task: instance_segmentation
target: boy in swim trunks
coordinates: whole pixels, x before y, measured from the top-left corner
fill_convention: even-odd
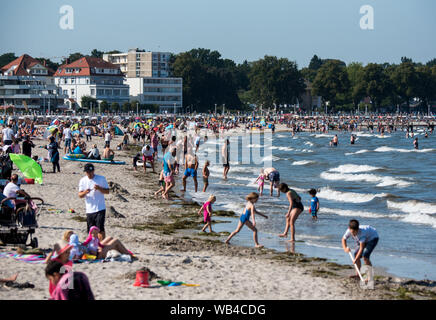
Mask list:
[[[358,221],[353,219],[349,221],[349,226],[342,239],[342,244],[343,248],[346,253],[351,252],[351,249],[347,245],[347,239],[351,237],[356,241],[356,249],[354,253],[354,257],[353,264],[356,264],[360,270],[361,264],[360,260],[363,255],[364,263],[369,266],[372,266],[370,259],[370,255],[371,255],[379,240],[379,236],[375,228],[371,226],[367,225],[359,225]],[[357,272],[355,277],[359,277],[358,276]]]
[[[187,178],[191,176],[192,175],[194,181],[195,191],[196,192],[197,192],[198,186],[197,178],[198,160],[196,155],[193,155],[190,153],[185,155],[185,170],[183,178],[182,177],[183,188],[181,191],[185,192],[186,190],[186,184]]]
[[[253,231],[253,238],[255,243],[255,247],[258,248],[264,247],[258,243],[258,239],[255,218],[255,213],[259,214],[265,218],[269,218],[267,216],[261,213],[256,210],[254,204],[258,201],[259,197],[258,193],[252,192],[246,198],[247,202],[244,210],[239,220],[237,229],[230,234],[225,243],[228,244],[232,237],[236,235],[242,228],[245,225]],[[250,221],[250,218],[252,218],[253,222]]]
[[[153,194],[156,196],[160,193],[163,193],[165,191],[166,183],[165,184],[164,170],[161,170],[161,173],[160,173],[158,185],[160,186],[160,189]]]
[[[208,167],[210,164],[208,160],[206,160],[202,173],[203,175],[203,184],[204,182],[203,192],[206,192],[207,188],[209,183],[208,184],[208,180],[210,173]]]

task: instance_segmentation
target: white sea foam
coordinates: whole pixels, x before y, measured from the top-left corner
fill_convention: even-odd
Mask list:
[[[404,216],[405,217],[400,218],[401,221],[410,223],[419,224],[423,224],[433,226],[431,227],[436,228],[436,218],[429,215],[417,212],[413,213],[411,213]]]
[[[321,207],[319,212],[321,216],[324,213],[334,214],[337,215],[349,217],[355,217],[374,218],[384,218],[389,216],[385,214],[383,214],[370,212],[366,211],[354,210],[332,209],[334,208]]]
[[[267,156],[263,158],[262,161],[262,162],[275,161],[282,160],[278,157],[274,156]]]
[[[315,161],[307,160],[303,160],[301,161],[294,161],[292,164],[292,165],[297,166],[305,165],[315,163]]]
[[[432,214],[436,214],[436,204],[429,203],[413,200],[402,202],[397,202],[391,201],[387,201],[388,208],[396,209],[406,213],[411,213]]]
[[[366,165],[344,164],[346,165],[341,165],[335,168],[329,169],[330,172],[349,173],[353,173],[368,172],[378,170],[382,168]]]
[[[330,137],[334,137],[334,135],[328,134],[314,134],[316,135],[311,135],[314,136],[316,138],[321,138]]]
[[[387,146],[383,146],[373,150],[376,152],[399,152],[403,153],[416,152],[422,153],[431,152],[435,150],[436,149],[410,149],[392,148]]]
[[[363,149],[356,152],[352,153],[345,153],[346,156],[351,155],[360,154],[369,152],[369,150],[365,149]]]
[[[292,151],[296,149],[288,147],[283,147],[272,146],[269,148],[273,150],[288,151]]]
[[[303,144],[311,146],[315,145],[311,142],[308,141]]]
[[[386,193],[374,194],[355,193],[351,192],[343,192],[332,189],[328,187],[327,188],[323,188],[317,193],[317,197],[324,199],[348,203],[363,203],[371,201],[376,198],[386,197],[387,195]]]
[[[355,182],[362,181],[372,183],[378,183],[377,186],[379,187],[390,186],[403,187],[407,187],[413,183],[407,181],[390,177],[385,177],[372,174],[352,174],[338,173],[322,172],[320,177],[326,180],[339,181],[344,181]]]

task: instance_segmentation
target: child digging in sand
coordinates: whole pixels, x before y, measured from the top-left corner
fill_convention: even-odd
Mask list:
[[[198,212],[198,215],[201,215],[201,210],[203,210],[204,222],[205,224],[203,228],[202,227],[202,232],[205,232],[206,228],[209,227],[209,230],[211,234],[213,232],[211,226],[212,206],[213,202],[214,204],[216,200],[216,196],[212,195],[208,198],[207,202],[205,202]]]
[[[256,213],[266,218],[268,218],[267,216],[261,213],[256,210],[254,204],[258,201],[259,197],[258,193],[253,192],[246,196],[247,203],[244,210],[239,220],[237,229],[231,233],[225,242],[228,245],[231,239],[231,238],[237,234],[242,228],[245,225],[253,231],[253,238],[255,243],[255,247],[258,248],[264,247],[258,243],[257,229],[256,227],[255,215]],[[252,217],[253,222],[250,221],[250,217]]]

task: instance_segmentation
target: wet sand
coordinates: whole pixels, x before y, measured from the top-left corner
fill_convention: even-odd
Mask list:
[[[198,204],[183,200],[180,195],[172,193],[172,201],[154,197],[153,193],[158,189],[158,174],[149,170],[144,174],[141,167],[135,173],[131,165],[132,157],[137,151],[133,147],[131,151],[116,151],[116,160],[126,161],[126,165],[95,164],[97,174],[104,175],[113,188],[106,198],[106,235],[120,239],[139,259],[133,263],[118,262],[75,264],[73,270],[86,272],[96,299],[147,299],[164,300],[169,299],[208,300],[220,299],[227,300],[250,299],[257,300],[324,299],[427,299],[436,297],[436,291],[433,283],[423,283],[377,275],[375,290],[364,290],[359,287],[359,282],[348,278],[354,271],[351,266],[342,266],[322,259],[306,257],[298,254],[282,253],[267,249],[257,249],[250,247],[227,246],[223,243],[227,235],[212,236],[199,233],[202,226],[202,218],[197,215]],[[38,220],[39,227],[36,231],[40,249],[48,251],[66,230],[72,230],[79,235],[80,242],[86,239],[86,221],[84,200],[78,198],[78,183],[83,174],[84,163],[61,160],[61,173],[51,174],[51,163],[43,162],[44,176],[44,185],[23,185],[22,188],[35,197],[42,197],[46,203],[45,209],[59,209],[63,212],[54,212],[43,209]],[[49,299],[48,282],[44,275],[45,264],[32,264],[16,261],[11,258],[0,258],[0,277],[5,278],[18,271],[17,283],[31,282],[36,287],[32,289],[18,289],[0,285],[0,299]],[[150,288],[134,288],[135,271],[145,266],[155,274],[150,281]],[[200,285],[197,287],[161,287],[156,280],[180,281]],[[0,252],[13,252],[16,246],[0,246]],[[34,154],[45,157],[48,151],[35,147]],[[93,141],[101,148],[104,142],[101,138],[93,137]],[[111,214],[114,210],[125,217],[117,218]],[[121,136],[111,143],[113,147],[121,141]],[[35,140],[36,145],[42,145],[45,141]],[[68,213],[68,209],[74,209],[77,213]],[[181,189],[179,184],[173,190]]]

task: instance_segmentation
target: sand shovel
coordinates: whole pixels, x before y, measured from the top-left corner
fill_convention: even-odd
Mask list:
[[[359,276],[361,281],[364,283],[365,283],[365,281],[362,276],[358,267],[356,264],[353,264]],[[353,262],[354,258],[351,252],[348,252],[352,262]]]

